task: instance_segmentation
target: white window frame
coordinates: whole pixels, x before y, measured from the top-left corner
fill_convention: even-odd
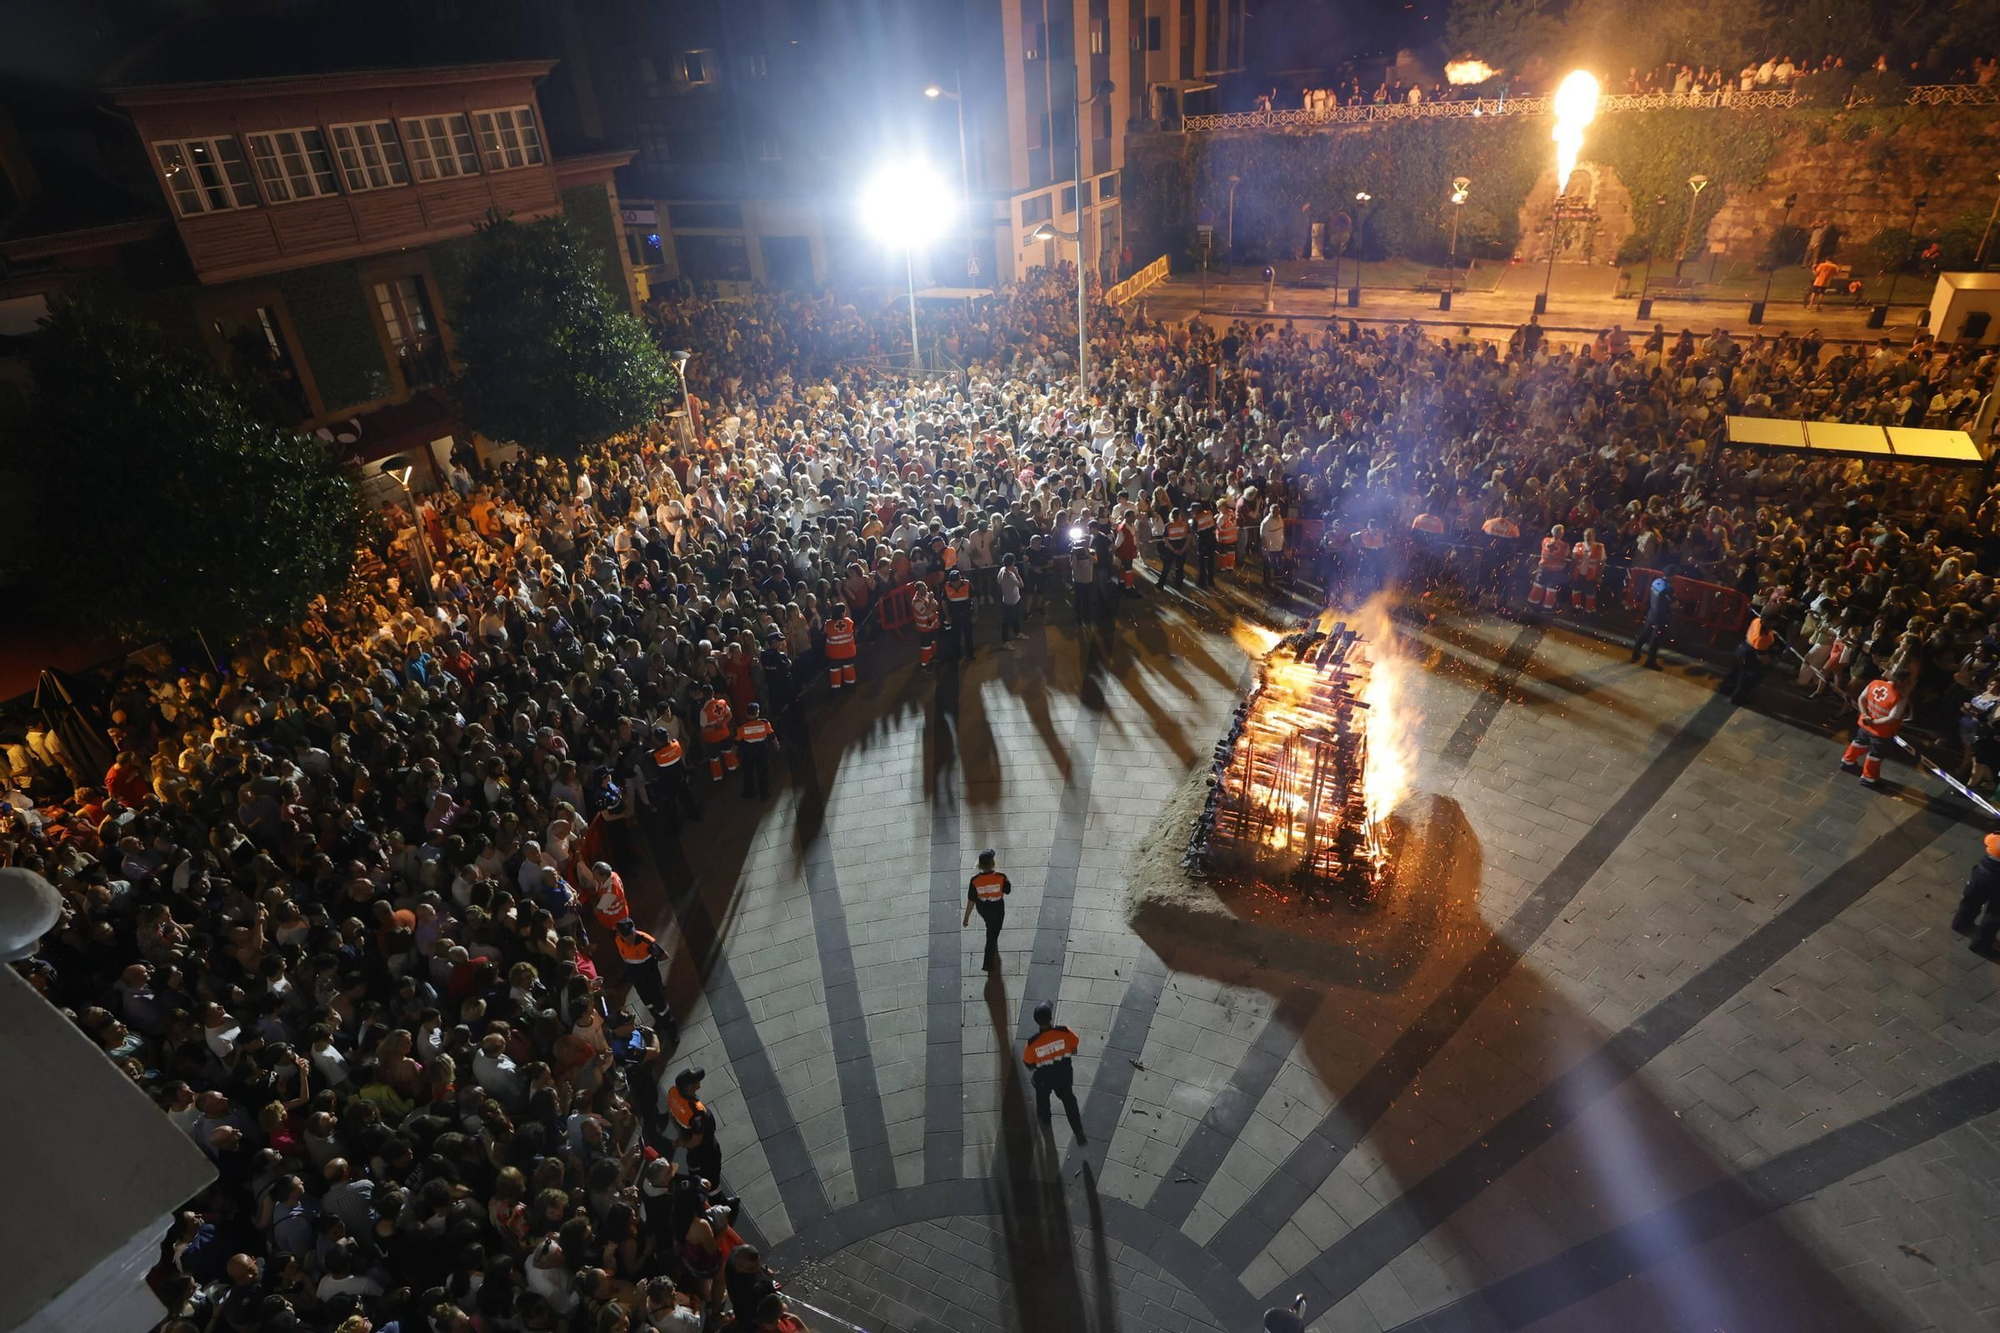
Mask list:
[[[185,139],[154,141],[155,159],[179,215],[185,217],[255,208],[259,205],[253,169],[235,135],[218,135]],[[230,171],[232,165],[240,171],[240,180]],[[182,171],[188,175],[178,184],[176,178]],[[195,205],[189,208],[188,195],[192,195]]]
[[[461,111],[403,118],[401,127],[412,176],[418,182],[431,182],[480,175],[480,156],[470,117]]]
[[[272,205],[337,195],[340,190],[324,134],[316,125],[281,129],[254,131],[245,134],[256,179],[265,202]]]
[[[703,87],[720,81],[720,70],[717,52],[712,48],[695,48],[682,51],[677,58],[681,80],[687,87]],[[689,73],[690,60],[697,62],[700,68],[700,77],[692,77]]]
[[[474,111],[473,120],[485,170],[490,173],[544,165],[547,161],[539,130],[539,124],[532,107],[526,105]]]
[[[350,192],[362,192],[408,185],[410,178],[402,147],[392,121],[381,120],[335,124],[328,127],[344,183]]]

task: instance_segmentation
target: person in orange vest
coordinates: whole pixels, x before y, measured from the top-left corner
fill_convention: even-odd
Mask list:
[[[1216,511],[1208,500],[1197,500],[1193,520],[1197,565],[1197,586],[1213,590],[1217,563]]]
[[[1719,687],[1737,705],[1746,704],[1768,669],[1770,660],[1777,648],[1778,636],[1761,615],[1752,618],[1735,652],[1732,668]]]
[[[1045,1126],[1051,1123],[1050,1097],[1055,1097],[1063,1105],[1077,1144],[1087,1144],[1079,1107],[1073,1091],[1072,1059],[1079,1049],[1079,1040],[1073,1030],[1054,1024],[1052,1003],[1042,1000],[1032,1012],[1038,1031],[1029,1039],[1023,1054],[1023,1062],[1029,1067],[1036,1096],[1036,1114]]]
[[[933,670],[941,620],[938,606],[924,582],[918,580],[913,587],[911,605],[913,622],[919,639],[920,669]]]
[[[1240,529],[1234,504],[1224,501],[1217,515],[1216,532],[1218,570],[1223,573],[1233,573],[1237,566],[1237,555],[1240,538]]]
[[[1190,526],[1183,511],[1175,507],[1170,513],[1162,538],[1163,566],[1159,580],[1162,587],[1182,587],[1184,583],[1184,568],[1189,548]]]
[[[1136,563],[1139,553],[1139,545],[1136,530],[1133,525],[1133,511],[1129,508],[1121,511],[1113,534],[1113,553],[1123,586],[1129,594],[1137,591],[1137,576]]]
[[[1881,754],[1889,748],[1909,712],[1910,676],[1906,673],[1894,679],[1875,679],[1863,690],[1860,699],[1855,733],[1841,759],[1842,771],[1859,772],[1862,785],[1876,787],[1881,781]]]
[[[736,732],[737,747],[741,754],[744,779],[742,794],[745,798],[762,799],[770,795],[768,750],[775,734],[772,724],[761,715],[761,704],[753,701],[746,706],[746,717]]]
[[[733,713],[727,700],[718,694],[708,685],[702,688],[703,700],[699,712],[703,745],[708,757],[708,765],[712,783],[722,781],[725,773],[737,771],[739,761],[733,742]]]
[[[666,955],[653,936],[637,929],[636,923],[628,916],[619,922],[613,939],[618,953],[625,966],[626,978],[631,990],[644,1002],[657,1027],[664,1027],[672,1022],[663,979],[658,964]]]
[[[675,1127],[679,1147],[683,1149],[691,1176],[715,1186],[720,1184],[722,1169],[721,1150],[715,1136],[716,1123],[713,1115],[698,1095],[705,1076],[705,1068],[690,1067],[677,1074],[666,1098],[667,1112]]]
[[[1603,574],[1606,558],[1606,549],[1598,539],[1595,528],[1585,529],[1582,539],[1574,545],[1571,552],[1572,575],[1571,599],[1573,608],[1592,614],[1597,613],[1597,590]]]
[[[824,625],[825,653],[828,661],[830,691],[838,693],[843,684],[852,687],[856,682],[855,658],[856,654],[855,624],[850,617],[846,603],[837,602],[831,608],[832,614]]]
[[[947,574],[943,589],[948,640],[960,660],[971,661],[974,655],[974,625],[976,613],[972,587],[963,570],[955,567]]]
[[[661,793],[658,805],[667,812],[671,827],[677,830],[682,815],[697,821],[701,819],[701,809],[689,780],[682,742],[666,726],[655,726],[652,731],[653,782],[648,787]]]
[[[1539,563],[1528,591],[1528,601],[1531,606],[1539,606],[1552,610],[1560,606],[1567,578],[1570,549],[1562,524],[1556,524],[1541,542]]]
[[[1993,961],[2000,961],[2000,948],[1996,948],[1996,939],[2000,939],[2000,834],[1988,833],[1983,840],[1983,856],[1972,869],[1951,923],[1953,932],[1972,938],[1971,951]]]
[[[599,924],[609,931],[616,931],[620,922],[630,917],[629,906],[622,880],[607,862],[598,862],[591,868],[600,888],[594,909],[594,914]]]
[[[1011,893],[1011,884],[1007,876],[996,869],[997,853],[989,848],[979,853],[977,870],[968,883],[966,906],[960,928],[968,926],[973,912],[977,910],[986,928],[986,937],[983,970],[993,972],[999,967],[998,940],[1005,916],[1005,897]]]

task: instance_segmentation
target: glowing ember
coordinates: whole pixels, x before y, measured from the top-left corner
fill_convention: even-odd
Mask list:
[[[1600,85],[1590,73],[1576,70],[1564,78],[1554,97],[1556,121],[1552,136],[1557,146],[1556,183],[1558,197],[1563,193],[1577,161],[1584,139],[1584,129],[1595,117]]]
[[[1500,72],[1482,60],[1467,58],[1446,62],[1445,69],[1447,81],[1454,86],[1472,85],[1487,82]]]
[[[1238,638],[1248,650],[1263,653],[1256,684],[1216,753],[1211,792],[1188,849],[1188,863],[1216,869],[1248,869],[1267,882],[1293,881],[1317,888],[1339,887],[1364,896],[1372,894],[1388,856],[1382,838],[1384,818],[1407,791],[1414,762],[1413,728],[1398,713],[1399,668],[1385,652],[1393,639],[1383,606],[1371,602],[1350,625],[1328,615],[1282,639],[1248,628]],[[1378,754],[1374,736],[1379,726],[1383,740]],[[1362,643],[1365,632],[1381,649]]]

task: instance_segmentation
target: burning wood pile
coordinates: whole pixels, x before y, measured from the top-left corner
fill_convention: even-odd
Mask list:
[[[1367,723],[1372,665],[1357,631],[1338,622],[1310,624],[1279,640],[1260,662],[1256,684],[1235,712],[1226,735],[1216,747],[1208,794],[1182,863],[1191,869],[1251,875],[1272,884],[1292,884],[1312,893],[1338,891],[1357,897],[1373,896],[1385,858],[1367,788],[1369,769]]]

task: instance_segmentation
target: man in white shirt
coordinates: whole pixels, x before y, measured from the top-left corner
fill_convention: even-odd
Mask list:
[[[1264,587],[1274,587],[1274,581],[1284,577],[1285,537],[1283,507],[1274,503],[1258,527],[1262,558]]]

